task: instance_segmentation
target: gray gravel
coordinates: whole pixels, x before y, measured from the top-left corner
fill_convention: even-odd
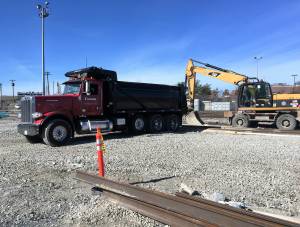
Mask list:
[[[136,182],[138,186],[154,189],[171,193],[178,191],[182,182],[193,188],[207,194],[215,192],[219,192],[236,201],[243,201],[252,208],[284,215],[300,216],[300,137],[252,135],[232,135],[221,132],[199,131],[199,129],[189,127],[176,134],[169,133],[152,135],[149,134],[131,137],[123,134],[105,136],[107,151],[105,155],[107,177],[123,181]],[[124,209],[100,196],[92,195],[90,190],[91,186],[77,181],[73,179],[75,169],[88,171],[96,174],[96,156],[94,136],[84,136],[76,138],[70,145],[58,148],[52,148],[42,144],[28,144],[22,136],[16,133],[16,127],[17,121],[13,119],[0,119],[0,226],[21,225],[51,225],[55,226],[74,225],[129,226],[161,226],[158,222],[142,216],[129,210]],[[163,180],[159,178],[168,178]]]

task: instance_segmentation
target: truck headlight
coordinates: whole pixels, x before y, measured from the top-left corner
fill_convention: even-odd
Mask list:
[[[43,114],[39,112],[34,112],[33,114],[32,112],[32,117],[35,119],[39,118],[43,116]]]

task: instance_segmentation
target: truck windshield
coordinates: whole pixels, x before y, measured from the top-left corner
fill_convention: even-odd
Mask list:
[[[63,94],[65,95],[66,94],[79,94],[80,90],[80,83],[66,83],[65,85]]]

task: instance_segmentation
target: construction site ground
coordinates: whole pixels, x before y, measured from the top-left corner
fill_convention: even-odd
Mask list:
[[[107,148],[105,155],[107,178],[133,183],[138,186],[149,188],[170,193],[174,193],[179,190],[181,182],[202,193],[211,194],[215,192],[222,193],[234,201],[243,201],[253,209],[296,217],[300,217],[300,136],[296,135],[287,136],[260,134],[230,134],[223,131],[204,129],[197,127],[183,127],[178,133],[147,134],[134,136],[126,134],[111,134],[104,137]],[[160,223],[123,208],[98,195],[92,195],[91,186],[73,179],[75,170],[81,170],[97,174],[95,139],[94,135],[79,136],[67,146],[54,148],[41,144],[30,144],[16,131],[17,119],[11,117],[0,119],[0,226],[50,225],[54,226],[77,225],[124,226],[160,226]]]

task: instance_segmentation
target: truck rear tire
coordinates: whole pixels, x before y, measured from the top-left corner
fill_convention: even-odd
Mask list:
[[[71,137],[72,131],[70,124],[66,121],[61,119],[56,119],[52,121],[48,123],[48,124],[45,128],[43,135],[43,141],[47,144],[53,147],[60,146],[61,146],[67,143]]]
[[[177,131],[177,130],[179,126],[179,117],[175,114],[170,114],[172,115],[167,115],[166,118],[166,127],[167,131],[169,131],[173,132]]]
[[[232,120],[232,126],[235,127],[240,128],[244,128],[249,127],[249,120],[247,116],[243,114],[238,114],[234,116]]]
[[[160,114],[156,114],[152,116],[151,115],[149,124],[150,130],[151,133],[156,133],[160,132],[164,130],[164,122],[163,118]]]
[[[141,115],[136,115],[132,120],[132,124],[131,126],[133,133],[143,133],[145,131],[146,125],[145,118]]]
[[[42,142],[42,138],[39,136],[25,136],[25,137],[27,141],[28,142],[32,144],[38,143]]]
[[[289,114],[283,114],[279,116],[276,121],[276,125],[278,129],[285,130],[293,130],[295,129],[297,125],[297,121],[296,121],[295,117]]]

